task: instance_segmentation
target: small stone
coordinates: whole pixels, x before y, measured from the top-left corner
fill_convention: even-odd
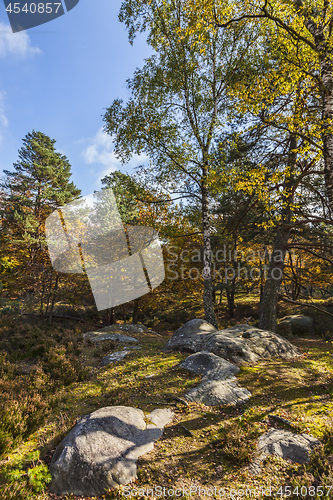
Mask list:
[[[277,324],[276,333],[289,340],[292,340],[294,337],[291,326],[290,322],[286,321],[281,321],[281,322]]]
[[[104,333],[100,331],[91,331],[93,332],[88,332],[84,334],[84,339],[89,339],[94,342],[97,342],[107,340],[112,340],[124,343],[136,343],[139,341],[138,340],[132,337],[128,336],[118,333]]]
[[[114,362],[119,361],[125,358],[130,352],[131,351],[117,351],[119,352],[114,352],[104,357],[101,362],[101,366],[105,366]]]
[[[120,333],[124,332],[135,333],[143,333],[143,332],[148,330],[146,326],[142,324],[115,324],[104,327],[99,331],[103,332]]]

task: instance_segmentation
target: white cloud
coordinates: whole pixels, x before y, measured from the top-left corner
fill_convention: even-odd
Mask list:
[[[107,166],[111,166],[115,162],[119,162],[115,157],[113,153],[113,146],[112,139],[110,136],[103,132],[103,128],[99,129],[94,138],[90,140],[91,144],[83,151],[83,156],[86,163],[89,164],[98,163]]]
[[[105,168],[97,172],[97,179],[95,185],[100,185],[100,180],[111,172],[124,169],[124,166],[118,158],[114,154],[113,150],[114,146],[112,141],[112,137],[105,133],[101,127],[94,137],[88,140],[89,144],[83,151],[82,155],[86,164],[92,165],[93,164],[101,165]],[[145,155],[133,155],[132,159],[126,165],[126,170],[130,169],[135,166],[146,161],[148,157]]]
[[[23,57],[35,54],[39,54],[43,52],[39,48],[31,46],[30,39],[27,33],[24,31],[16,33],[13,33],[9,25],[8,25],[0,21],[0,58],[4,58],[8,55],[18,55]]]

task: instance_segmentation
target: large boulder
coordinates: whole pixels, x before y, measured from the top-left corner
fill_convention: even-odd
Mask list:
[[[248,362],[257,362],[259,359],[279,356],[286,359],[295,357],[301,354],[298,348],[281,336],[272,332],[256,328],[249,325],[239,325],[218,331],[212,326],[202,320],[191,320],[175,332],[165,347],[165,350],[176,350],[188,352],[192,352],[207,351],[215,354],[237,365],[242,365]]]
[[[119,406],[102,408],[89,415],[83,417],[58,446],[53,456],[50,466],[52,481],[50,485],[50,491],[57,494],[70,494],[86,496],[96,496],[101,495],[110,488],[126,484],[136,477],[136,462],[137,458],[153,449],[154,442],[161,437],[165,425],[172,421],[173,413],[168,409],[161,409],[155,410],[146,417],[141,409]]]
[[[314,448],[320,444],[320,441],[310,435],[304,434],[295,434],[292,432],[285,430],[272,428],[258,439],[257,450],[261,457],[267,456],[269,454],[275,455],[285,459],[288,459],[297,463],[306,463],[310,461],[309,455]]]
[[[282,321],[277,324],[276,333],[289,340],[291,340],[294,338],[294,334],[293,336],[291,325],[289,321]]]
[[[252,327],[248,325],[239,325],[216,332],[208,339],[204,347],[205,349],[218,355],[237,365],[243,365],[249,362],[257,362],[258,360],[278,356],[286,359],[295,357],[301,354],[298,348],[292,344],[286,339],[272,332]]]
[[[195,353],[187,357],[179,366],[184,369],[192,373],[204,375],[203,380],[207,379],[214,380],[224,380],[232,377],[241,370],[236,366],[223,359],[215,354],[203,351],[201,352]]]
[[[293,335],[306,335],[313,334],[314,332],[313,320],[310,316],[296,315],[293,315],[282,318],[280,321],[290,323],[291,330]]]
[[[212,333],[218,331],[215,327],[206,321],[201,319],[194,319],[185,323],[183,326],[176,330],[164,348],[165,351],[179,350],[179,351],[192,353],[204,350],[204,346],[207,340]]]
[[[244,402],[251,397],[251,393],[246,389],[239,386],[235,377],[233,377],[226,380],[215,380],[206,379],[198,386],[188,391],[185,397],[188,401],[201,403],[212,406],[231,405],[236,405]]]
[[[189,401],[202,403],[210,406],[235,405],[244,402],[251,397],[251,393],[247,390],[239,386],[234,376],[240,369],[236,366],[210,352],[198,352],[187,357],[179,366],[187,370],[192,373],[202,374],[203,378],[200,385],[188,391],[184,397]]]

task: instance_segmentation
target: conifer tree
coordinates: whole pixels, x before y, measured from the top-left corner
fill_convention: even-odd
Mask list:
[[[47,262],[49,263],[46,247],[44,224],[47,217],[57,208],[69,202],[79,196],[80,192],[70,180],[71,168],[68,158],[55,150],[55,140],[40,132],[33,131],[25,136],[22,147],[18,153],[18,161],[13,165],[14,171],[4,170],[5,175],[0,185],[3,192],[0,209],[1,231],[3,242],[10,257],[18,264],[16,273],[20,278],[22,274],[38,275],[37,268],[44,267]]]

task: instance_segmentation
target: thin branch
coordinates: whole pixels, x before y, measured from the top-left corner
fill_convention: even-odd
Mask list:
[[[315,309],[331,317],[333,317],[333,314],[332,314],[327,311],[323,309],[318,307],[311,303],[306,303],[292,300],[285,297],[281,295],[279,295],[279,300],[281,300],[285,302],[295,304],[293,305],[307,306]]]

